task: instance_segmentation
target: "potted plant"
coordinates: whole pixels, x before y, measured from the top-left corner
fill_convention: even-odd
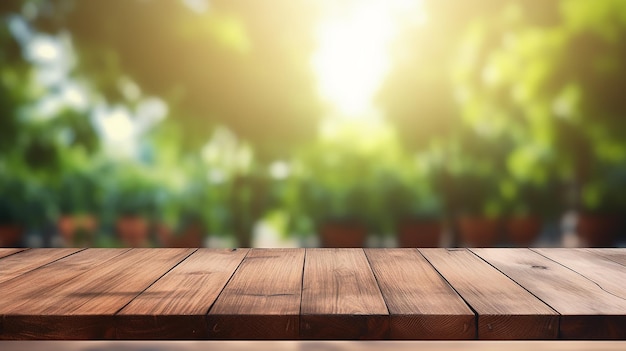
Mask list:
[[[395,227],[398,247],[439,247],[443,228],[443,200],[435,191],[433,181],[424,175],[417,175],[402,179],[397,175],[388,177],[388,181],[382,183],[386,187],[385,206],[387,210],[391,212]]]
[[[509,179],[502,181],[501,186],[502,194],[506,203],[506,217],[504,220],[504,229],[507,240],[510,244],[520,247],[527,247],[536,241],[540,234],[546,221],[555,218],[560,214],[561,202],[560,186],[555,181],[537,182],[529,180]]]
[[[589,179],[581,188],[580,210],[577,216],[577,233],[581,246],[594,247],[609,247],[614,246],[616,238],[622,227],[626,212],[626,167],[620,166],[604,167],[601,172],[596,173],[594,179]]]
[[[371,218],[368,211],[370,194],[362,184],[337,182],[331,182],[328,177],[320,177],[301,174],[285,182],[281,200],[283,208],[288,217],[287,232],[301,236],[304,241],[312,235],[317,235],[317,245],[324,247],[364,247],[367,235],[367,220]]]
[[[384,205],[384,186],[381,182],[385,177],[404,167],[405,158],[394,131],[391,127],[373,122],[364,124],[347,121],[327,121],[330,133],[321,133],[317,141],[303,147],[297,154],[293,181],[297,184],[291,192],[292,202],[298,203],[294,211],[298,214],[291,222],[303,227],[310,226],[319,236],[321,246],[342,247],[364,247],[368,241],[370,233],[390,232],[389,210]],[[288,207],[288,211],[294,210]]]
[[[26,193],[25,185],[21,182],[8,176],[10,175],[3,174],[0,178],[0,247],[13,247],[22,245],[22,236],[25,228],[24,224],[26,220],[25,216],[27,212]]]
[[[463,130],[455,138],[451,138],[440,149],[442,170],[440,176],[442,183],[443,195],[451,215],[454,217],[453,228],[458,235],[457,244],[475,247],[491,247],[499,242],[502,230],[502,218],[505,208],[505,203],[501,191],[501,180],[506,171],[503,163],[507,149],[504,142],[495,149],[492,144],[471,130]]]
[[[18,246],[24,244],[24,233],[41,234],[43,229],[49,224],[54,212],[53,199],[50,189],[46,182],[47,178],[45,174],[37,172],[30,172],[28,168],[19,158],[8,158],[5,164],[0,158],[0,246]]]
[[[361,247],[365,246],[368,228],[368,196],[371,196],[363,186],[356,185],[350,186],[346,184],[346,187],[341,189],[332,189],[324,188],[320,186],[317,190],[317,197],[316,210],[312,210],[316,217],[317,229],[322,247]]]
[[[114,179],[110,184],[109,199],[114,215],[114,226],[117,234],[123,245],[129,247],[147,247],[151,245],[150,238],[151,220],[155,212],[157,201],[157,196],[159,189],[159,185],[154,183],[149,169],[142,165],[125,164],[117,166]]]
[[[462,244],[473,247],[493,247],[500,241],[502,230],[502,216],[504,212],[504,205],[497,184],[492,183],[494,180],[484,176],[469,176],[457,183],[455,188],[457,199],[457,218],[456,223]]]
[[[87,247],[95,245],[96,233],[99,223],[97,214],[99,205],[102,203],[102,190],[98,183],[99,177],[96,172],[92,172],[77,170],[70,170],[66,173],[61,175],[56,192],[57,203],[59,212],[59,216],[57,220],[57,228],[64,241],[66,246],[80,246]]]
[[[188,186],[182,191],[178,193],[170,189],[162,189],[158,191],[158,220],[156,224],[157,237],[162,247],[203,247],[208,227],[208,222],[207,213],[211,205],[207,197],[208,188],[190,180]]]

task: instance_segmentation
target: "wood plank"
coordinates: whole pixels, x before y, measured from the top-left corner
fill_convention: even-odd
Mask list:
[[[577,273],[533,251],[526,249],[473,249],[471,250],[497,268],[560,313],[560,330],[559,337],[565,339],[589,339],[626,338],[626,305],[626,301],[605,291],[601,287]]]
[[[626,266],[626,248],[589,248],[585,250],[596,254]]]
[[[11,333],[11,327],[3,328],[4,320],[5,315],[14,313],[15,306],[18,306],[29,301],[36,300],[47,294],[49,290],[77,277],[100,264],[105,264],[110,260],[129,250],[130,249],[87,249],[65,257],[39,268],[26,273],[7,281],[0,283],[0,289],[3,293],[0,296],[0,339],[5,339],[12,338]],[[39,338],[39,330],[25,330],[21,333],[30,333],[28,337]]]
[[[609,293],[626,300],[626,268],[622,265],[616,262],[597,255],[584,249],[555,249],[532,249],[536,252],[569,268],[589,280],[593,282]]]
[[[209,328],[209,337],[215,339],[294,339],[298,338],[302,277],[305,249],[253,249],[247,255],[210,310],[207,316],[207,324]]]
[[[564,266],[594,284],[602,290],[622,300],[626,300],[626,268],[622,264],[604,257],[586,249],[532,249],[536,252]],[[581,322],[579,317],[562,317],[565,326],[561,327],[564,337],[579,338],[577,333],[581,330],[595,338],[615,338],[620,339],[626,337],[626,331],[623,327],[626,323],[623,310],[618,306],[608,315],[599,315],[591,320]],[[598,301],[590,301],[586,303],[595,305]]]
[[[6,308],[6,313],[3,317],[2,339],[97,339],[114,337],[113,315],[173,267],[192,253],[196,249],[132,249],[103,265],[99,265],[78,279],[74,279],[42,293],[12,304]]]
[[[366,249],[365,251],[390,313],[390,339],[474,339],[476,335],[476,319],[474,314],[461,298],[417,250],[413,249]]]
[[[382,295],[366,257],[363,249],[312,249],[306,251],[301,312],[301,337],[308,339],[385,339],[389,337],[389,313]]]
[[[471,252],[466,249],[421,249],[419,250],[465,300],[478,315],[478,339],[553,339],[557,337],[558,329],[558,317],[557,313],[520,286]]]
[[[115,258],[130,249],[87,249],[65,257],[34,270],[28,272],[8,281],[0,283],[0,289],[3,293],[0,296],[0,316],[13,311],[15,306],[33,299],[37,299],[41,296],[46,294],[49,290],[77,277],[100,264],[104,264],[109,260]]]
[[[0,283],[6,281],[50,263],[67,256],[75,253],[84,249],[69,248],[65,249],[56,249],[38,248],[36,249],[30,249],[17,254],[5,257],[1,260],[0,269]]]
[[[621,351],[626,350],[626,341],[475,341],[328,341],[263,341],[214,341],[209,341],[0,341],[0,349],[4,351],[28,351],[35,350],[58,351],[111,350],[142,351],[148,350],[155,351],[204,351],[209,350],[232,351],[245,351],[249,350],[262,351],[318,351],[322,350],[345,351],[363,350],[368,351],[416,351],[525,351],[529,350],[538,351]]]
[[[12,255],[19,252],[26,250],[27,249],[21,248],[0,248],[0,258],[1,258]]]
[[[208,337],[208,330],[205,316],[232,275],[246,255],[250,249],[199,249],[142,293],[116,315],[115,320],[118,338],[125,339],[202,339]]]

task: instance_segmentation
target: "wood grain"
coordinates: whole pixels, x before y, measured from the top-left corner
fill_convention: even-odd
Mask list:
[[[123,339],[203,339],[208,337],[208,330],[205,316],[232,275],[248,252],[248,249],[199,249],[142,293],[125,307],[116,315],[115,320],[117,327],[116,337]]]
[[[600,249],[594,248],[590,248],[585,250],[595,254],[611,260],[626,266],[626,250],[622,248],[623,249],[615,248],[604,248]]]
[[[614,261],[601,257],[584,249],[532,249],[536,252],[567,267],[580,275],[593,282],[607,292],[623,299],[626,299],[626,268],[622,265]]]
[[[476,319],[474,314],[460,297],[416,249],[366,249],[365,251],[390,313],[390,338],[395,339],[474,339],[476,335]]]
[[[11,279],[69,255],[82,250],[80,249],[45,249],[44,248],[27,250],[20,253],[2,258],[0,265],[0,283]]]
[[[471,249],[478,255],[500,270],[560,313],[560,330],[559,337],[565,339],[593,339],[626,338],[626,329],[622,326],[626,325],[626,300],[611,294],[590,280],[556,262],[528,249]]]
[[[626,286],[626,267],[612,260],[603,257],[585,249],[533,249],[538,253],[559,264],[572,275],[577,277],[576,284],[569,287],[569,294],[578,295],[578,299],[572,298],[566,314],[561,317],[561,337],[565,339],[622,339],[626,338]]]
[[[565,338],[570,339],[626,339],[626,267],[622,261],[626,253],[625,249],[497,249],[246,249],[233,251],[208,249],[27,249],[0,258],[0,311],[0,339],[90,339],[137,338],[141,339],[208,338],[231,339],[354,339],[479,337],[485,339]],[[390,345],[374,343],[309,342],[288,344],[312,350],[323,345],[340,349],[348,345],[370,348]],[[459,319],[475,322],[475,330],[461,325]],[[526,347],[538,348],[545,343],[520,343]],[[566,343],[570,345],[612,345],[604,343]],[[508,343],[479,344],[507,348]],[[428,345],[411,343],[413,348]]]
[[[130,249],[87,249],[65,257],[37,269],[28,272],[8,281],[0,283],[0,289],[3,293],[0,296],[0,316],[9,313],[20,311],[20,306],[24,304],[29,304],[34,300],[38,300],[42,296],[47,294],[49,290],[61,285],[102,264],[106,264],[110,260],[120,255]]]
[[[389,337],[389,313],[377,283],[369,265],[363,249],[316,249],[307,251],[305,263],[301,312],[301,337],[308,339],[384,339]]]
[[[297,339],[299,328],[299,315],[302,285],[302,276],[305,249],[253,249],[247,255],[206,316],[209,329],[209,337],[216,339]]]
[[[478,339],[552,339],[557,337],[558,329],[558,317],[557,313],[520,286],[471,252],[466,249],[420,249],[420,251],[465,300],[478,315]]]
[[[0,248],[0,258],[1,258],[12,255],[19,252],[26,250],[27,249],[19,248]]]
[[[106,264],[108,260],[113,259],[129,249],[87,249],[68,256],[4,282],[0,284],[0,305],[0,339],[21,338],[31,337],[36,338],[43,337],[40,330],[27,330],[16,332],[8,323],[6,328],[2,328],[4,316],[21,312],[19,306],[30,303],[30,301],[37,300],[46,295],[49,290],[77,277],[100,264]]]
[[[133,249],[126,252],[103,265],[98,265],[77,279],[73,279],[35,296],[30,295],[18,303],[13,303],[7,307],[2,324],[2,338],[17,339],[42,338],[49,339],[91,339],[114,338],[113,315],[169,270],[193,252],[193,249]]]

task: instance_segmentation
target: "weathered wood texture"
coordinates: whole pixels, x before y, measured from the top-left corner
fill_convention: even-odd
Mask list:
[[[18,302],[13,302],[10,295],[3,304],[9,306],[3,317],[0,335],[1,339],[16,339],[31,338],[41,335],[46,338],[67,339],[95,339],[115,337],[113,319],[114,314],[192,252],[188,249],[133,249],[89,270],[80,276],[48,289],[39,290],[25,296]]]
[[[116,316],[117,337],[121,339],[144,339],[149,338],[172,339],[204,339],[208,337],[208,330],[205,316],[210,308],[249,250],[245,249],[226,249],[222,250],[212,249],[199,249],[123,308]]]
[[[549,339],[558,337],[558,315],[555,311],[510,279],[466,249],[419,249],[422,253],[476,312],[478,316],[478,339]]]
[[[383,339],[389,337],[389,314],[380,290],[364,253],[362,249],[319,249],[307,251],[304,271],[303,292],[301,310],[301,336],[306,339]]]
[[[246,257],[209,312],[207,319],[209,337],[219,339],[297,339],[299,335],[299,318],[302,284],[302,277],[305,249],[253,249]]]
[[[613,249],[609,248],[599,249],[595,248],[585,249],[588,251],[609,259],[616,262],[626,266],[626,249],[621,249],[615,248]]]
[[[626,299],[615,295],[603,289],[600,285],[580,274],[554,261],[528,249],[471,249],[479,256],[501,271],[557,311],[560,315],[560,337],[568,339],[595,339],[626,338]],[[581,262],[588,264],[583,257]]]
[[[16,248],[0,248],[0,258],[1,258],[17,253],[25,250],[26,249]]]
[[[5,257],[0,260],[0,283],[14,278],[20,275],[33,270],[79,251],[81,249],[31,249]]]
[[[416,249],[366,249],[365,251],[382,292],[390,313],[390,338],[395,339],[473,339],[476,335],[476,326],[475,315],[459,296]]]
[[[606,339],[626,339],[626,249],[412,249],[399,249],[51,249],[0,250],[0,339],[388,339]],[[293,343],[282,344],[314,349],[320,345],[340,348],[349,343]],[[352,344],[366,347],[377,344]]]

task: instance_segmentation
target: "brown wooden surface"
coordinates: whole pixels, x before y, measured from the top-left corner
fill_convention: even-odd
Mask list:
[[[304,272],[303,291],[301,309],[301,334],[303,338],[326,339],[380,339],[389,337],[389,318],[388,311],[380,290],[364,253],[363,249],[318,249],[307,251]]]
[[[614,248],[605,248],[601,249],[595,248],[585,249],[588,251],[609,259],[613,261],[621,264],[626,266],[626,250],[622,249]]]
[[[0,336],[4,339],[17,339],[34,337],[38,332],[49,338],[95,339],[115,337],[113,315],[194,250],[187,249],[132,249],[109,261],[90,270],[78,279],[72,279],[53,288],[40,290],[35,294],[29,294],[27,300],[19,303],[7,301],[11,308],[4,315]]]
[[[421,252],[467,302],[478,315],[478,339],[549,339],[558,337],[558,316],[555,311],[497,270],[466,249],[420,249]]]
[[[598,259],[598,255],[583,249],[532,249],[536,252],[566,267],[592,282],[610,294],[620,298],[626,300],[626,267],[614,261],[604,258]]]
[[[568,339],[606,339],[613,338],[622,339],[626,338],[626,300],[612,294],[602,289],[599,285],[570,269],[529,249],[471,249],[475,253],[508,276],[557,311],[560,315],[560,337]]]
[[[0,296],[0,315],[23,312],[26,307],[35,303],[48,294],[50,290],[56,288],[90,270],[99,265],[105,264],[110,260],[129,250],[127,249],[91,249],[81,251],[53,262],[37,269],[30,271],[5,282],[0,283],[0,290],[2,293]]]
[[[123,308],[116,316],[117,337],[123,339],[141,339],[150,338],[171,339],[204,339],[208,337],[208,331],[205,316],[210,308],[249,250],[245,249],[199,249]]]
[[[476,324],[475,315],[459,296],[416,249],[366,249],[365,252],[378,282],[390,313],[390,338],[395,339],[474,339],[476,335]]]
[[[55,338],[54,324],[47,324],[46,318],[37,314],[28,316],[23,315],[29,307],[48,296],[50,290],[57,288],[63,284],[86,273],[99,265],[105,265],[111,260],[128,251],[128,249],[90,249],[83,250],[26,273],[0,284],[0,291],[4,292],[0,296],[0,316],[6,316],[0,324],[0,339],[9,339],[41,338],[42,333],[47,338]],[[77,325],[70,319],[66,317],[67,324],[61,324],[61,329],[72,325],[79,331],[83,326]]]
[[[20,275],[77,252],[82,249],[31,249],[19,253],[4,257],[0,259],[0,283],[6,281],[7,281]]]
[[[25,250],[26,249],[16,248],[0,248],[0,258],[1,258],[17,253]]]
[[[209,312],[207,319],[210,338],[229,339],[297,339],[299,335],[299,318],[302,284],[302,277],[305,249],[253,249],[246,257]]]
[[[626,249],[247,249],[227,250],[205,249],[26,249],[20,252],[0,250],[0,277],[0,339],[176,339],[347,339],[424,338],[452,339],[476,337],[486,339],[562,338],[567,339],[626,338],[626,266],[622,263]],[[290,343],[293,347],[314,349],[322,345],[340,349],[346,345],[369,347],[377,344],[339,343]],[[558,344],[535,345],[612,345],[608,344]]]

